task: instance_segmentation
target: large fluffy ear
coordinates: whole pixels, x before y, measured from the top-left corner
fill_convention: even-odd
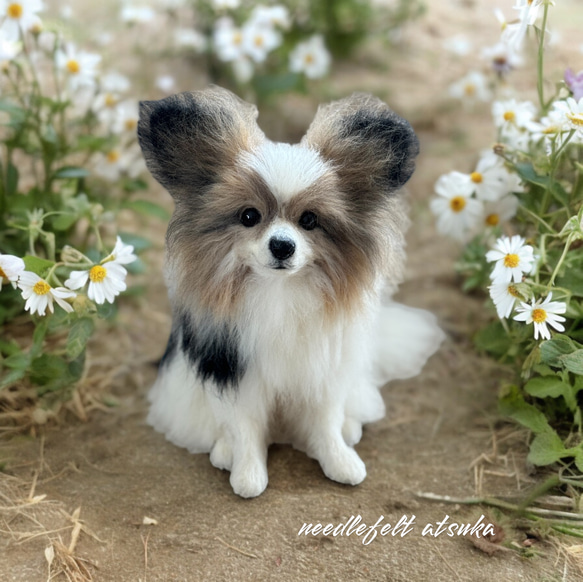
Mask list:
[[[201,192],[217,181],[222,170],[235,162],[241,151],[251,149],[265,138],[256,123],[257,111],[256,107],[245,102],[227,90],[215,86],[201,91],[177,94],[158,101],[141,101],[140,106],[140,117],[138,127],[138,137],[148,167],[153,176],[175,197]]]
[[[363,201],[369,202],[376,197],[383,197],[403,186],[411,176],[415,168],[415,158],[419,152],[419,142],[410,124],[377,98],[366,94],[355,94],[344,99],[320,107],[302,143],[318,150],[322,156],[333,164],[343,187],[348,193]]]

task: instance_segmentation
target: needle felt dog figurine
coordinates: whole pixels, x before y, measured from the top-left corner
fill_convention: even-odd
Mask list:
[[[257,110],[225,89],[213,88],[141,103],[138,136],[150,172],[174,197],[175,209],[167,231],[166,279],[173,312],[172,331],[150,397],[149,423],[174,443],[194,453],[209,453],[212,465],[229,471],[233,491],[244,498],[260,495],[268,484],[267,453],[270,443],[289,443],[318,460],[325,475],[336,482],[357,485],[366,477],[366,467],[353,447],[361,438],[363,424],[381,419],[386,411],[379,389],[388,379],[415,376],[443,339],[432,315],[389,301],[402,276],[406,217],[401,189],[413,172],[419,144],[411,125],[378,99],[360,93],[320,108],[303,141],[295,145],[270,142],[256,124]]]

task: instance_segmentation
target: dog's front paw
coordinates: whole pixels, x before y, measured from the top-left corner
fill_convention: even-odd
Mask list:
[[[257,462],[250,462],[238,466],[234,466],[230,478],[230,483],[233,489],[234,493],[244,498],[251,498],[260,495],[265,489],[268,483],[268,476],[266,466]]]
[[[346,417],[342,429],[342,435],[345,442],[350,448],[355,445],[361,440],[362,434],[362,423],[350,417]]]
[[[353,448],[346,447],[332,455],[328,455],[325,459],[320,459],[320,464],[325,475],[330,479],[337,482],[345,484],[356,485],[362,482],[366,476],[366,468],[364,463]]]
[[[210,454],[210,461],[213,466],[219,469],[231,471],[233,463],[233,455],[232,448],[224,437],[220,437],[214,444]]]

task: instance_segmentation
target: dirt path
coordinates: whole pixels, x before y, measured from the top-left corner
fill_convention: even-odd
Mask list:
[[[392,106],[413,120],[421,136],[423,156],[410,188],[415,219],[410,233],[408,277],[399,294],[401,302],[435,311],[448,335],[446,344],[417,379],[393,383],[384,391],[389,413],[383,421],[369,427],[357,449],[369,469],[366,481],[355,489],[326,480],[316,462],[286,446],[272,446],[269,456],[269,487],[260,498],[245,501],[233,495],[227,474],[212,467],[206,455],[192,455],[171,445],[145,424],[145,394],[156,373],[151,363],[161,354],[169,327],[165,294],[160,274],[163,226],[152,227],[157,247],[150,254],[149,297],[122,310],[118,327],[97,340],[118,345],[119,360],[112,363],[112,380],[120,406],[91,414],[88,422],[75,421],[45,431],[43,440],[21,437],[1,445],[0,460],[6,461],[7,476],[0,475],[0,483],[21,494],[23,504],[0,523],[0,580],[32,582],[47,580],[46,535],[16,543],[19,533],[52,530],[68,546],[73,523],[70,518],[77,507],[87,530],[81,531],[74,555],[93,561],[95,581],[315,580],[442,581],[515,581],[576,580],[577,573],[569,569],[563,578],[565,562],[553,546],[532,539],[534,557],[522,558],[518,551],[501,551],[489,557],[464,538],[422,535],[423,526],[450,517],[450,522],[473,523],[484,513],[502,527],[507,538],[522,548],[526,532],[513,529],[505,518],[477,507],[439,504],[415,496],[417,491],[463,497],[485,493],[514,494],[533,483],[523,464],[523,433],[495,426],[496,393],[503,371],[474,353],[470,338],[484,314],[483,299],[463,296],[452,270],[457,249],[436,235],[426,201],[437,175],[455,168],[463,169],[491,136],[487,110],[462,111],[441,98],[449,81],[465,73],[470,61],[442,56],[442,40],[460,31],[470,34],[475,43],[494,44],[497,33],[489,2],[429,2],[430,13],[407,31],[404,47],[391,54],[387,72],[368,71],[369,55],[337,72],[331,90],[339,95],[353,89],[383,91]],[[370,525],[383,515],[385,523],[395,524],[402,516],[414,517],[414,529],[404,537],[380,536],[366,546],[359,537],[297,536],[303,523],[343,524],[354,514]],[[576,69],[583,59],[576,46],[583,13],[576,0],[564,1],[559,9],[564,46],[554,54],[557,71],[579,53]],[[298,133],[310,120],[315,103],[294,98],[300,106],[286,111],[287,135]],[[144,516],[156,520],[157,525],[143,525]],[[286,132],[279,127],[273,127],[270,135]],[[476,22],[493,23],[473,30]],[[36,495],[47,495],[31,506]],[[507,10],[511,2],[497,2]]]

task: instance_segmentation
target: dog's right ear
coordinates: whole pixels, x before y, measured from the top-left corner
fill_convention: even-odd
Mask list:
[[[256,123],[257,109],[221,87],[212,87],[202,91],[181,93],[158,101],[140,101],[140,117],[138,127],[138,138],[148,167],[153,176],[176,198],[201,193],[218,180],[220,173],[226,166],[234,164],[241,151],[250,150],[264,140],[265,136]]]

